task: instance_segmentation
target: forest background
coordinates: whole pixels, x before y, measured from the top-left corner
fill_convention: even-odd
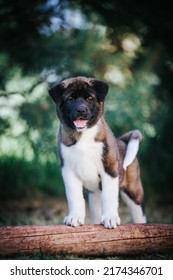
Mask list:
[[[39,196],[52,197],[57,199],[64,196],[64,189],[60,173],[59,164],[56,148],[56,140],[59,122],[56,116],[54,104],[48,94],[48,89],[63,79],[76,76],[90,76],[107,81],[110,87],[105,106],[105,117],[115,135],[119,136],[129,130],[136,129],[142,130],[143,138],[139,153],[141,172],[145,192],[146,208],[150,207],[152,200],[156,209],[169,205],[169,209],[163,216],[162,222],[173,222],[173,173],[172,169],[173,163],[173,67],[173,21],[171,5],[167,0],[153,4],[149,1],[126,0],[108,1],[84,0],[32,0],[28,1],[16,0],[0,0],[0,192],[1,208],[5,209],[3,202],[16,200],[20,203],[29,199],[34,199]],[[0,218],[0,224],[19,224],[17,220],[13,221],[2,214]]]

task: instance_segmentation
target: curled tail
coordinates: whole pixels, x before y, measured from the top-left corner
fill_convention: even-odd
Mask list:
[[[126,170],[128,166],[132,163],[136,156],[139,148],[139,144],[142,139],[142,135],[140,131],[138,130],[134,130],[127,133],[120,137],[120,138],[123,142],[127,143],[127,145],[125,157],[123,162],[123,166],[124,170]]]

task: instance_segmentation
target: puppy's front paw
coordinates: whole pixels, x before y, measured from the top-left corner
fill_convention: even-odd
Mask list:
[[[102,224],[103,224],[105,228],[110,228],[108,229],[115,228],[116,228],[118,224],[119,226],[121,222],[120,219],[120,218],[117,214],[117,216],[109,216],[111,217],[107,216],[103,216],[102,219]]]
[[[64,218],[64,224],[67,225],[72,226],[74,227],[79,226],[84,224],[84,217],[78,217],[70,216],[71,215],[67,216]]]

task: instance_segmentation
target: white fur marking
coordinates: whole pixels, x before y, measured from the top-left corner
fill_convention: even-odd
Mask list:
[[[114,178],[109,175],[106,172],[103,176],[102,181],[102,225],[103,223],[106,228],[116,228],[116,226],[120,224],[120,219],[118,214],[118,210],[119,196],[118,198],[119,190],[119,179],[118,177]]]
[[[98,190],[94,192],[90,192],[89,195],[89,205],[91,214],[92,222],[95,224],[100,224],[101,222],[101,191],[99,188]]]
[[[133,139],[131,140],[130,140],[127,146],[126,153],[124,160],[123,165],[124,170],[126,170],[128,166],[132,163],[136,156],[139,148],[139,139]]]
[[[81,137],[75,145],[68,147],[63,144],[61,145],[61,149],[64,160],[64,168],[68,168],[72,170],[72,171],[81,181],[84,187],[91,191],[97,190],[100,178],[99,176],[103,171],[103,167],[101,158],[102,152],[103,143],[97,142],[96,143],[94,139],[97,133],[97,126],[92,127],[94,128],[87,129],[83,132]]]
[[[146,216],[144,214],[141,206],[136,204],[127,194],[121,191],[121,195],[123,200],[127,205],[129,209],[129,211],[131,215],[133,223],[146,223]]]
[[[66,168],[62,168],[62,174],[64,181],[66,192],[67,199],[68,203],[69,213],[67,217],[65,217],[64,222],[66,225],[77,226],[83,224],[84,224],[85,214],[85,204],[83,196],[83,188],[82,183],[68,167],[64,167]]]

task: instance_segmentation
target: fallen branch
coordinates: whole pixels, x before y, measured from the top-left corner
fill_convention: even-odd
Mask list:
[[[78,227],[71,227],[62,225],[52,226],[32,226],[0,227],[0,255],[10,255],[18,253],[33,253],[40,252],[50,254],[62,254],[85,255],[92,255],[96,256],[126,254],[139,254],[148,253],[173,252],[173,224],[128,224],[119,226],[115,229],[106,229],[100,225],[86,225]]]

